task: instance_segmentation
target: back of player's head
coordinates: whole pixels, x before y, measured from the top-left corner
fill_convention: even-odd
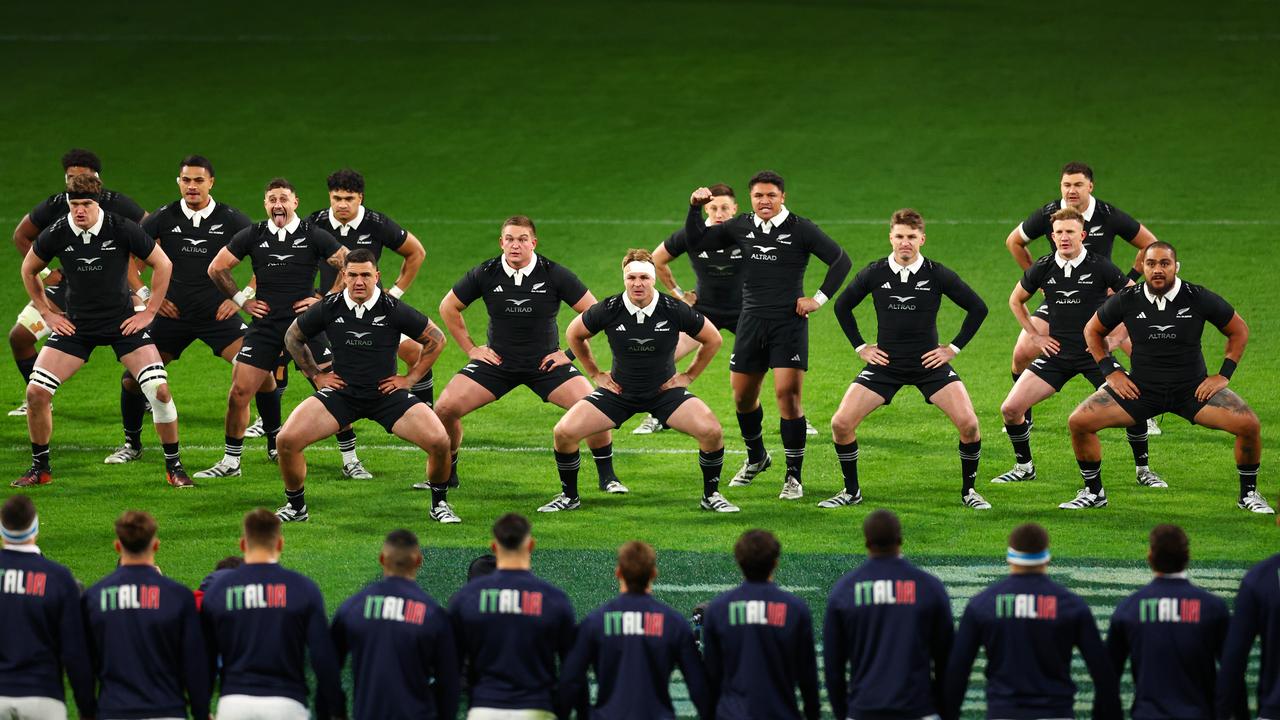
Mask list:
[[[359,263],[373,263],[376,267],[377,260],[372,251],[366,248],[357,248],[346,255],[343,262],[344,267],[348,265]]]
[[[69,177],[66,184],[67,192],[75,196],[83,198],[97,197],[102,192],[102,184],[100,179],[96,175],[86,174],[80,174]]]
[[[921,231],[923,233],[925,229],[925,222],[922,215],[916,210],[912,208],[903,208],[894,212],[891,218],[890,228],[896,225],[901,225]]]
[[[497,559],[493,554],[487,553],[473,559],[469,564],[467,571],[467,581],[494,573],[497,568]]]
[[[292,183],[283,177],[276,177],[269,180],[264,190],[264,193],[269,192],[274,189],[286,189],[295,194],[296,196],[296,189]]]
[[[1068,162],[1062,167],[1061,176],[1079,174],[1083,174],[1091,183],[1094,178],[1092,167],[1082,162]]]
[[[193,154],[185,157],[180,161],[179,170],[180,174],[183,168],[190,167],[195,167],[204,168],[210,177],[215,177],[215,172],[210,160],[202,155]]]
[[[1180,526],[1172,524],[1160,524],[1153,528],[1149,537],[1150,542],[1149,561],[1153,570],[1165,574],[1179,573],[1186,569],[1189,559],[1189,538]]]
[[[618,573],[625,585],[628,592],[639,593],[645,592],[656,575],[657,568],[656,553],[653,547],[647,543],[633,539],[619,547],[617,558],[617,567]]]
[[[95,173],[101,173],[101,162],[96,154],[88,150],[80,148],[73,148],[64,154],[61,159],[62,166],[65,171],[72,167],[87,167]]]
[[[785,182],[783,178],[775,172],[769,170],[765,170],[757,173],[750,179],[748,184],[749,192],[756,184],[771,184],[776,186],[780,192],[785,192]]]
[[[382,550],[383,562],[386,568],[398,574],[413,574],[420,563],[421,551],[418,537],[412,532],[406,529],[398,529],[391,532],[385,537]]]
[[[214,571],[234,569],[245,565],[242,556],[232,556],[224,557],[215,564]]]
[[[130,510],[120,515],[115,522],[115,532],[118,540],[124,552],[136,555],[144,552],[150,549],[158,528],[157,523],[153,516],[144,511]]]
[[[1074,207],[1067,206],[1055,211],[1051,217],[1051,222],[1068,221],[1074,221],[1079,223],[1083,228],[1085,221],[1083,214]]]
[[[532,219],[524,215],[514,215],[503,221],[501,228],[504,229],[507,227],[512,226],[528,228],[531,234],[536,235],[536,228]]]
[[[781,548],[780,543],[771,532],[761,529],[754,529],[744,532],[735,544],[734,555],[745,579],[754,582],[765,582],[777,566]]]
[[[531,534],[531,526],[528,519],[517,513],[508,513],[497,519],[492,528],[493,537],[499,547],[508,551],[516,551],[521,549]]]
[[[735,193],[732,187],[723,183],[718,183],[710,186],[709,189],[713,197],[720,197],[725,196],[736,199]]]
[[[622,266],[624,269],[630,263],[634,261],[639,262],[645,262],[652,263],[653,259],[650,251],[646,249],[629,249],[623,259]]]
[[[327,179],[327,184],[329,192],[338,191],[342,191],[363,194],[365,190],[365,181],[362,175],[358,172],[349,168],[343,168],[329,175]]]
[[[258,549],[274,549],[281,537],[281,521],[274,513],[264,508],[258,508],[247,513],[243,520],[243,538],[247,547]]]
[[[1036,523],[1025,523],[1014,528],[1009,537],[1007,559],[1010,564],[1026,567],[1032,567],[1044,565],[1049,561],[1049,536],[1045,528]]]
[[[888,509],[877,509],[868,515],[863,521],[863,532],[867,549],[873,554],[883,554],[896,553],[902,544],[902,534],[900,521],[897,515]]]
[[[1165,241],[1156,240],[1158,241],[1153,242],[1144,249],[1144,253],[1148,254],[1153,250],[1162,249],[1168,251],[1175,262],[1177,261],[1177,252],[1175,247],[1171,244]]]
[[[17,535],[27,532],[35,522],[37,517],[36,507],[31,499],[25,495],[14,495],[6,500],[0,510],[0,524],[4,528],[5,541],[10,541]]]

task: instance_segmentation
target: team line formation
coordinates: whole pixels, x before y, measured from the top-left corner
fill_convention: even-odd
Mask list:
[[[82,718],[209,717],[213,687],[218,686],[217,720],[307,720],[307,656],[315,678],[315,718],[346,718],[349,710],[340,675],[350,660],[354,718],[454,719],[465,691],[468,720],[674,719],[670,682],[677,667],[699,718],[817,720],[821,710],[813,618],[805,600],[773,584],[782,548],[772,532],[749,529],[732,548],[744,582],[695,608],[690,620],[652,596],[658,560],[651,545],[634,540],[620,547],[614,571],[620,594],[578,620],[565,592],[532,573],[533,537],[528,519],[512,512],[493,523],[492,554],[475,558],[465,583],[443,608],[417,584],[424,557],[415,534],[405,529],[387,534],[378,557],[384,576],[342,603],[329,622],[321,591],[311,579],[279,564],[284,545],[281,517],[263,508],[244,515],[239,556],[223,559],[195,592],[159,573],[157,523],[149,513],[128,510],[115,521],[118,568],[82,593],[69,570],[39,553],[37,508],[27,495],[14,495],[1,507],[4,579],[0,600],[0,714],[34,720],[66,719],[64,668]],[[958,718],[964,706],[977,653],[984,650],[987,718],[1075,718],[1072,658],[1077,648],[1093,683],[1092,718],[1122,718],[1121,678],[1128,663],[1133,679],[1132,718],[1280,718],[1280,553],[1245,573],[1231,614],[1224,600],[1188,581],[1189,537],[1176,525],[1157,525],[1150,533],[1147,559],[1155,578],[1116,604],[1104,642],[1087,602],[1049,577],[1049,534],[1034,522],[1013,528],[1005,555],[1010,574],[970,598],[956,628],[951,601],[941,581],[902,557],[903,535],[897,515],[881,508],[862,522],[868,558],[831,587],[821,631],[824,680],[833,717],[863,720]],[[1246,684],[1251,647],[1261,637],[1256,716],[1249,714]],[[596,699],[589,697],[588,674],[595,674]]]
[[[307,521],[305,447],[336,434],[346,477],[371,478],[357,456],[352,422],[365,417],[425,451],[431,519],[443,523],[461,522],[447,496],[457,486],[464,417],[521,385],[567,411],[554,427],[554,451],[561,489],[539,512],[577,510],[581,442],[591,450],[603,493],[628,493],[613,468],[612,431],[637,413],[648,413],[638,433],[671,428],[696,438],[703,481],[701,508],[715,512],[739,511],[718,489],[724,460],[723,428],[713,411],[688,389],[720,349],[723,329],[735,334],[729,365],[737,421],[748,455],[728,486],[747,486],[774,464],[762,438],[761,383],[772,370],[786,465],[779,498],[800,500],[808,425],[801,403],[811,317],[834,298],[836,320],[865,367],[853,379],[830,423],[844,488],[818,506],[837,509],[862,503],[856,433],[863,420],[908,384],[946,414],[958,431],[962,506],[980,511],[992,506],[975,488],[981,449],[978,416],[952,361],[974,337],[987,314],[987,305],[953,270],[924,257],[925,219],[913,209],[898,210],[889,221],[889,254],[860,269],[842,291],[852,260],[821,228],[787,209],[784,178],[764,170],[747,182],[752,212],[738,215],[734,189],[722,184],[692,192],[684,227],[653,250],[629,250],[621,262],[622,292],[599,301],[574,273],[541,253],[533,220],[517,214],[500,227],[501,254],[468,270],[439,303],[440,319],[470,359],[435,400],[432,366],[447,340],[434,322],[402,300],[425,256],[420,240],[385,215],[364,207],[364,177],[349,169],[328,176],[330,206],[303,219],[294,185],[279,177],[268,182],[263,196],[267,219],[259,222],[212,198],[214,167],[204,156],[188,156],[178,163],[179,199],[149,214],[122,194],[101,187],[99,159],[77,149],[62,158],[67,188],[33,208],[14,231],[30,301],[9,336],[28,389],[25,406],[33,463],[13,487],[50,484],[51,398],[100,345],[110,345],[123,366],[121,409],[125,443],[105,463],[135,462],[142,456],[141,428],[148,406],[162,444],[169,485],[192,488],[195,479],[238,476],[253,398],[270,460],[277,461],[286,491],[281,521]],[[1125,427],[1140,487],[1168,488],[1148,462],[1148,431],[1164,412],[1234,435],[1240,510],[1275,514],[1256,487],[1261,445],[1258,416],[1228,385],[1248,342],[1248,326],[1230,304],[1208,288],[1180,280],[1177,251],[1124,212],[1093,196],[1093,170],[1070,162],[1060,172],[1060,198],[1039,208],[1009,234],[1006,244],[1023,272],[1007,302],[1022,328],[1011,357],[1014,383],[1000,410],[1017,463],[992,483],[1031,482],[1036,476],[1031,447],[1032,408],[1080,374],[1097,389],[1068,418],[1083,484],[1065,511],[1106,507],[1098,431]],[[180,461],[176,407],[165,368],[197,339],[232,364],[223,458],[190,477]],[[282,422],[281,401],[289,359],[317,390]],[[1225,358],[1210,376],[1200,346],[1206,322],[1226,336]],[[957,334],[942,345],[936,321],[943,295],[966,312]],[[490,321],[485,345],[471,338],[463,312],[482,299]],[[878,321],[875,341],[862,337],[853,310],[869,298]],[[404,257],[397,279],[384,290],[378,263],[385,248]],[[698,281],[686,292],[674,280],[670,261],[688,254]],[[1116,236],[1138,248],[1128,273],[1110,261]],[[807,295],[802,283],[811,256],[828,266],[818,290]],[[611,371],[599,367],[588,340],[604,333],[613,358]],[[580,314],[566,328],[563,350],[556,315],[563,302]],[[231,271],[248,257],[254,279],[241,289]],[[1027,245],[1045,235],[1053,251],[1034,260]],[[1130,356],[1127,372],[1111,353],[1117,348]],[[1033,313],[1025,305],[1039,292],[1045,299]],[[692,353],[692,362],[681,372],[675,362]],[[149,289],[138,270],[151,267]],[[655,290],[660,279],[673,294]]]

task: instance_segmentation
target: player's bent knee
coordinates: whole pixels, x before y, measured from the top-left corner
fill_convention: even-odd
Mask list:
[[[161,363],[154,363],[143,368],[138,374],[138,384],[152,406],[153,420],[154,424],[161,424],[175,422],[178,416],[176,405],[173,401],[167,383],[167,373]]]
[[[49,403],[53,395],[61,385],[62,380],[52,373],[45,369],[37,366],[32,371],[27,388],[26,397],[29,405],[43,406]]]

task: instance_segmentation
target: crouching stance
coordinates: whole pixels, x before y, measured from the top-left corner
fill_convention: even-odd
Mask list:
[[[598,388],[570,408],[554,429],[555,456],[563,491],[538,511],[553,512],[580,508],[577,486],[580,442],[587,437],[622,424],[636,413],[647,412],[665,425],[694,437],[699,441],[699,461],[703,477],[702,509],[718,512],[739,511],[717,491],[724,453],[722,426],[707,405],[686,389],[705,369],[721,345],[721,336],[713,324],[691,307],[654,289],[656,271],[648,250],[630,250],[623,261],[623,275],[626,291],[597,303],[572,322],[566,332],[567,341]],[[674,354],[682,331],[701,343],[693,362],[685,372],[676,372]],[[601,332],[606,333],[614,361],[611,372],[603,372],[594,359],[587,339]]]
[[[317,392],[294,409],[278,436],[279,463],[288,502],[276,512],[283,522],[306,521],[309,516],[304,494],[306,464],[303,449],[361,418],[372,419],[397,436],[428,452],[427,477],[430,484],[444,486],[449,476],[449,449],[447,433],[431,409],[410,391],[425,374],[446,344],[442,333],[430,320],[401,300],[393,298],[378,287],[379,273],[372,253],[357,249],[346,256],[342,271],[347,289],[327,296],[291,323],[285,337],[286,346],[305,375],[317,386]],[[416,363],[403,375],[397,375],[397,351],[401,334],[418,339],[423,349]],[[332,348],[333,364],[329,370],[321,373],[306,341],[325,332]]]

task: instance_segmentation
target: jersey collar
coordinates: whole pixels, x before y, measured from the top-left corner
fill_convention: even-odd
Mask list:
[[[1188,574],[1185,570],[1181,572],[1173,573],[1156,573],[1156,579],[1182,580],[1188,580]]]
[[[1175,278],[1175,282],[1172,288],[1162,297],[1157,297],[1150,292],[1147,287],[1147,283],[1143,282],[1143,291],[1148,301],[1155,305],[1157,309],[1163,311],[1167,304],[1175,299],[1182,286],[1181,278]]]
[[[1091,194],[1089,202],[1086,208],[1082,213],[1084,219],[1087,223],[1091,221],[1096,208],[1097,202],[1096,197]],[[1065,200],[1059,200],[1060,209],[1068,206]]]
[[[645,317],[652,317],[658,303],[659,295],[655,288],[652,299],[646,306],[640,307],[632,303],[625,292],[622,296],[623,304],[629,313],[636,318],[637,322],[643,324]]]
[[[293,220],[282,228],[278,228],[268,219],[268,224],[271,231],[278,239],[282,240],[286,239],[288,235],[296,231],[301,222],[301,217],[295,213]]]
[[[516,286],[520,286],[523,278],[529,277],[536,266],[538,259],[537,253],[531,253],[530,261],[526,266],[520,269],[512,268],[505,259],[505,255],[500,256],[501,267],[507,276],[512,279]]]
[[[913,275],[922,267],[924,260],[923,254],[918,254],[916,259],[911,265],[905,266],[898,264],[892,253],[888,258],[889,268],[905,282],[908,277],[908,273]]]
[[[349,310],[354,311],[357,318],[362,318],[364,313],[375,308],[381,297],[381,292],[380,288],[375,287],[374,292],[368,300],[361,304],[358,304],[352,300],[348,290],[344,290],[342,296],[345,303]]]
[[[38,546],[34,544],[17,544],[3,543],[3,550],[32,554],[41,555],[42,553]]]
[[[773,228],[778,227],[786,221],[790,215],[789,210],[783,205],[781,211],[768,221],[763,221],[753,213],[752,218],[754,225],[762,230],[766,234],[770,233]]]
[[[199,227],[202,220],[208,219],[217,204],[211,196],[206,207],[199,211],[191,211],[184,200],[179,200],[179,206],[182,212],[195,227]]]
[[[104,223],[105,215],[105,210],[100,209],[98,218],[94,225],[87,229],[82,229],[75,224],[73,215],[68,212],[67,219],[69,226],[76,235],[83,239],[84,244],[88,244],[91,239],[89,236],[95,236],[99,235]]]
[[[1079,267],[1083,262],[1088,252],[1087,248],[1082,248],[1080,254],[1075,258],[1071,260],[1064,259],[1059,253],[1055,252],[1054,257],[1054,261],[1059,268],[1063,270],[1066,277],[1070,277],[1072,270]]]
[[[350,229],[358,229],[365,216],[365,210],[362,204],[360,205],[355,216],[350,222],[343,224],[333,216],[332,210],[330,210],[329,221],[333,229],[339,231],[342,236],[346,236]]]

